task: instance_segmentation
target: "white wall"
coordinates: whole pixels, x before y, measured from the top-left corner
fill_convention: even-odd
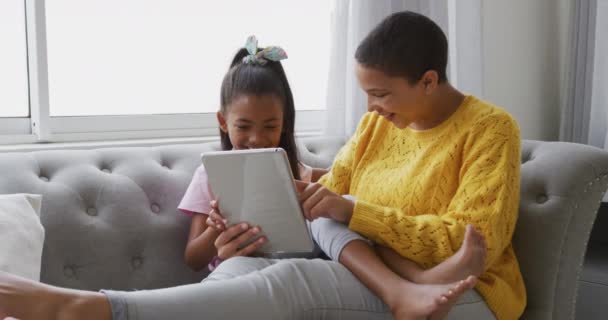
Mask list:
[[[504,108],[516,117],[521,129],[523,139],[557,140],[559,135],[561,87],[566,56],[570,7],[570,0],[491,0],[482,2],[482,46],[483,68],[483,98]]]

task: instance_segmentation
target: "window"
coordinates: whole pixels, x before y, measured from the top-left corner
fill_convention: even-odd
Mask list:
[[[293,90],[298,110],[319,110],[324,108],[328,65],[330,0],[299,1],[267,0],[261,1],[237,0],[208,2],[197,0],[92,0],[86,1],[55,0],[46,2],[50,117],[116,115],[188,114],[216,112],[219,105],[219,87],[233,55],[251,33],[257,35],[261,46],[276,44],[283,46],[290,57],[284,63]]]
[[[28,97],[27,60],[27,56],[25,18],[25,8],[23,0],[2,0],[0,3],[0,49],[0,91],[0,118],[9,117],[29,117]],[[0,126],[0,134],[5,130],[8,124],[4,126]]]
[[[257,35],[261,46],[282,45],[290,57],[284,63],[298,109],[296,129],[299,133],[320,131],[323,121],[329,59],[329,34],[330,2],[325,0],[298,1],[266,0],[255,1],[231,0],[212,2],[193,0],[1,0],[0,6],[0,144],[43,141],[55,142],[68,141],[217,136],[215,113],[219,106],[219,86],[233,56],[249,35]]]

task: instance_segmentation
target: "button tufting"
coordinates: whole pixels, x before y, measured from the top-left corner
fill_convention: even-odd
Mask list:
[[[86,212],[87,212],[88,215],[93,216],[97,216],[98,213],[96,209],[94,208],[88,208]]]
[[[101,171],[105,173],[111,173],[111,170],[107,168],[102,168]]]
[[[70,266],[65,266],[63,272],[64,270],[64,275],[69,278],[73,278],[75,276],[76,272],[74,267]]]
[[[131,262],[132,267],[135,269],[139,269],[143,264],[143,258],[139,257],[134,257]]]
[[[48,182],[49,180],[49,178],[45,176],[40,176],[40,178],[39,176],[40,180],[45,181],[43,182]]]
[[[548,201],[548,196],[545,194],[541,194],[537,195],[536,199],[537,203],[542,204]]]
[[[161,212],[160,211],[160,206],[157,204],[152,204],[151,207],[152,212],[157,213]]]

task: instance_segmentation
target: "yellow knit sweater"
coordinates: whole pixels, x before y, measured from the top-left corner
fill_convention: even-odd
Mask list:
[[[437,127],[423,131],[397,128],[376,113],[369,113],[364,116],[355,134],[338,154],[330,171],[319,182],[336,193],[354,195],[357,199],[349,227],[379,244],[393,248],[398,253],[425,268],[434,266],[454,254],[461,246],[467,224],[472,224],[484,235],[487,243],[486,270],[476,287],[498,319],[518,319],[526,306],[526,293],[519,267],[511,242],[518,214],[520,171],[520,138],[518,126],[510,115],[497,107],[468,95],[462,104],[452,116]]]

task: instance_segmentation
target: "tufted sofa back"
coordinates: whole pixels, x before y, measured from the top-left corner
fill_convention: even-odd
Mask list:
[[[124,290],[158,288],[200,281],[205,274],[191,272],[182,261],[190,221],[175,210],[200,160],[200,152],[219,149],[218,143],[200,145],[177,145],[157,147],[123,148],[71,151],[50,151],[0,154],[0,194],[26,192],[44,195],[42,221],[46,229],[41,278],[43,282],[66,287],[93,290],[104,288]],[[578,277],[592,224],[602,195],[608,184],[608,153],[595,148],[576,144],[523,141],[520,215],[513,242],[528,289],[528,306],[524,319],[573,319]],[[300,141],[301,158],[305,163],[317,167],[329,167],[345,138],[307,138]]]
[[[523,141],[522,151],[520,214],[513,241],[525,282],[528,295],[528,304],[523,319],[574,319],[576,296],[579,276],[592,226],[604,194],[608,185],[608,153],[599,149],[585,145],[557,142]]]
[[[43,282],[64,287],[93,290],[108,288],[128,290],[166,287],[200,281],[205,274],[192,272],[184,263],[183,253],[189,230],[189,218],[177,213],[176,209],[196,169],[200,164],[200,153],[219,149],[219,143],[175,145],[157,147],[137,147],[85,150],[64,150],[23,153],[0,153],[0,194],[17,193],[43,194],[42,222],[46,229],[41,278]],[[300,147],[303,161],[318,167],[328,167],[344,139],[311,139]]]

